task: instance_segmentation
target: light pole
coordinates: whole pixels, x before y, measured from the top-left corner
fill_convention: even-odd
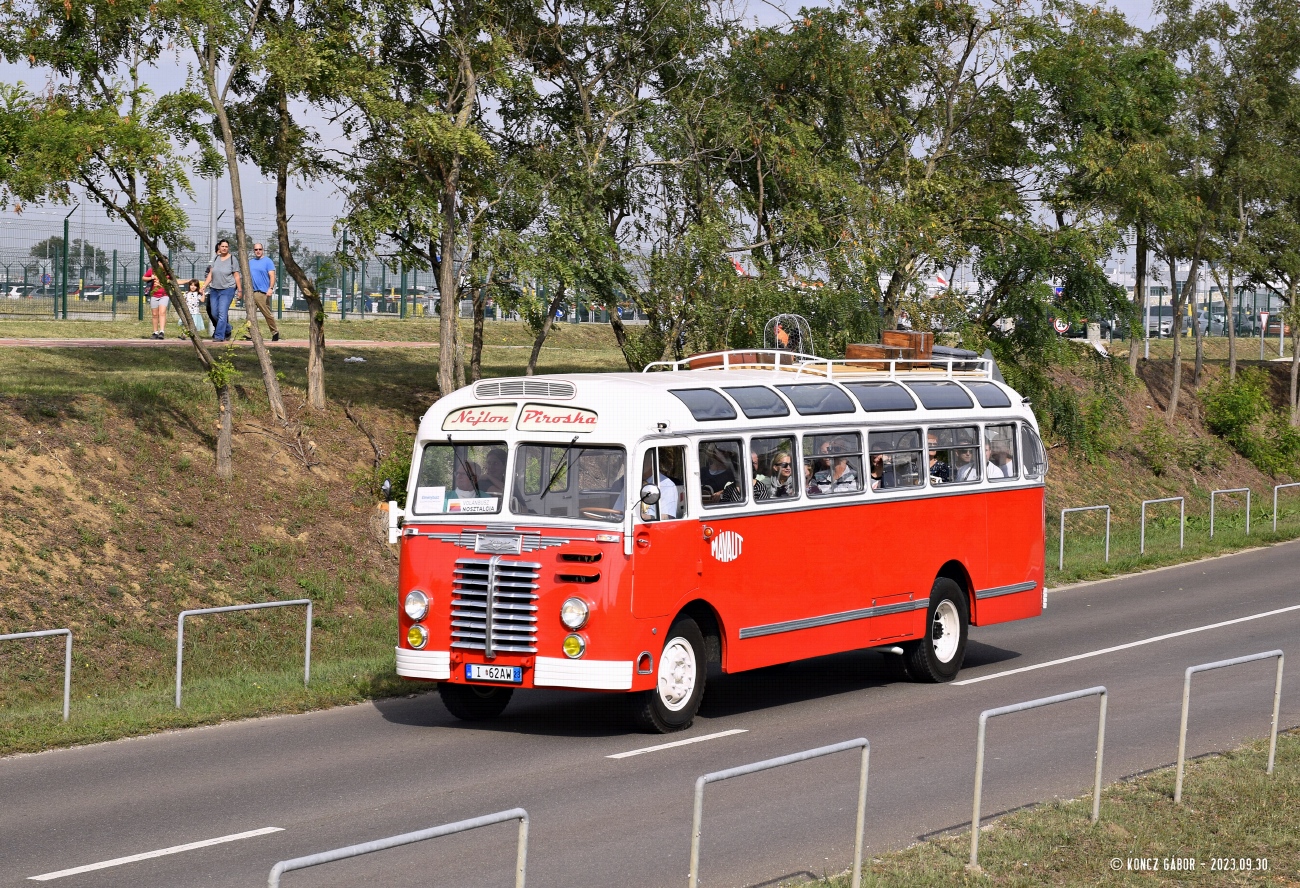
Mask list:
[[[62,281],[61,285],[62,291],[62,319],[67,320],[67,291],[68,269],[69,235],[70,217],[79,207],[79,203],[64,217],[64,230],[61,273]]]

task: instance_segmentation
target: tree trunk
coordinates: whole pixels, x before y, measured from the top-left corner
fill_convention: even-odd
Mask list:
[[[1176,416],[1180,392],[1182,371],[1181,362],[1181,350],[1182,308],[1185,289],[1178,291],[1176,280],[1176,260],[1172,255],[1169,259],[1171,279],[1172,321],[1171,333],[1173,346],[1172,367],[1172,384],[1170,396],[1166,409],[1166,420],[1168,425],[1173,426]]]
[[[535,376],[537,362],[544,342],[552,327],[556,312],[563,303],[566,293],[566,284],[562,279],[557,288],[556,294],[548,308],[547,313],[542,322],[542,326],[535,339],[526,370],[525,376]]]
[[[1139,222],[1136,227],[1136,266],[1134,296],[1142,331],[1141,336],[1131,336],[1128,360],[1130,372],[1136,373],[1139,356],[1139,350],[1143,345],[1148,334],[1146,314],[1147,307],[1147,290],[1146,285],[1148,254],[1147,230],[1144,222]]]
[[[251,326],[250,334],[254,345],[273,418],[282,425],[287,423],[287,416],[273,364],[261,334],[257,318],[247,247],[247,240],[240,174],[233,134],[216,80],[215,60],[209,55],[203,62],[204,77],[221,134],[230,181],[235,230],[241,279],[240,295],[244,298],[247,318]]]
[[[1300,376],[1300,308],[1297,304],[1298,281],[1293,277],[1288,286],[1288,303],[1281,320],[1283,330],[1289,319],[1291,331],[1292,356],[1290,378],[1290,422],[1293,427],[1300,427]]]
[[[1229,376],[1230,380],[1235,380],[1236,374],[1236,359],[1235,326],[1233,317],[1234,283],[1234,266],[1230,263],[1227,270],[1227,289],[1224,293],[1224,322],[1228,340],[1228,354]]]
[[[899,302],[909,277],[913,262],[909,259],[904,263],[900,263],[892,273],[882,300],[882,330],[889,331],[897,329],[897,318]]]
[[[474,302],[473,335],[472,339],[470,369],[470,382],[474,383],[481,379],[481,361],[484,341],[485,312],[487,295],[490,290],[493,269],[489,266],[485,280],[475,291]]]
[[[279,94],[279,130],[277,134],[276,216],[278,251],[285,268],[308,303],[309,327],[307,374],[307,403],[313,410],[322,411],[326,409],[324,382],[324,357],[325,347],[323,303],[313,282],[294,258],[288,229],[287,196],[288,164],[287,144],[290,118],[286,91],[281,87]]]
[[[441,198],[442,226],[439,255],[438,276],[440,323],[439,373],[438,378],[440,395],[446,395],[458,388],[455,371],[456,359],[456,340],[457,290],[455,280],[454,262],[457,188],[456,175],[458,164],[454,163],[453,170],[445,179]]]

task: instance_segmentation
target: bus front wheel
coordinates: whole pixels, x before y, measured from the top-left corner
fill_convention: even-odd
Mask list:
[[[904,662],[909,675],[916,681],[935,683],[951,681],[960,672],[967,640],[969,617],[966,596],[957,583],[945,577],[939,577],[934,584],[929,602],[925,637],[904,645]]]
[[[443,703],[452,715],[461,720],[472,721],[492,719],[500,715],[509,703],[513,692],[512,688],[489,687],[441,682],[438,686],[438,691]]]
[[[658,665],[655,688],[634,695],[634,718],[641,729],[654,733],[668,733],[683,730],[690,726],[702,700],[706,678],[705,644],[701,631],[692,619],[684,617],[674,622],[669,630]]]

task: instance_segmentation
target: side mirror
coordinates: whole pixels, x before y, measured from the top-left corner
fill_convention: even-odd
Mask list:
[[[391,480],[386,479],[381,486],[382,501],[387,501],[391,498],[392,490],[392,484]]]
[[[657,504],[660,500],[661,492],[657,484],[647,483],[642,488],[640,494],[640,501],[645,504],[653,506]]]

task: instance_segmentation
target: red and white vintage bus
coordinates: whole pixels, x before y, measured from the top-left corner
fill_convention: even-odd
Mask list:
[[[509,378],[478,382],[437,401],[420,422],[404,509],[391,504],[390,536],[400,540],[398,675],[436,681],[447,708],[463,720],[498,716],[517,687],[631,692],[638,723],[663,733],[688,727],[701,702],[709,663],[728,673],[861,648],[901,649],[907,673],[919,682],[951,681],[961,667],[969,628],[1039,615],[1043,607],[1045,455],[1029,405],[997,377],[991,361],[853,362],[771,352],[728,352],[648,368],[657,372]]]

